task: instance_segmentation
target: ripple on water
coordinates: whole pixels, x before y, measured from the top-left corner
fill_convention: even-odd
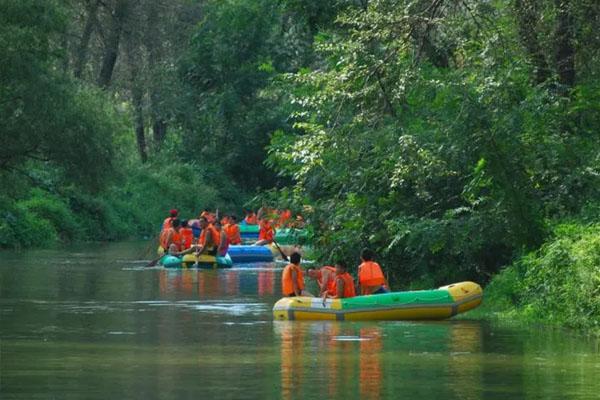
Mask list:
[[[269,323],[269,321],[263,320],[258,320],[260,321],[243,322],[239,322],[227,321],[223,323],[223,325],[232,326],[249,326],[260,325]]]
[[[219,302],[181,301],[167,302],[169,301],[157,301],[155,302],[146,302],[145,304],[152,306],[165,307],[171,307],[209,313],[213,313],[221,315],[225,314],[237,316],[246,315],[259,315],[265,312],[268,307],[266,303],[241,303]]]
[[[334,341],[345,341],[343,342],[352,341],[368,341],[374,339],[371,337],[351,336],[335,336],[331,338]]]
[[[245,302],[241,298],[235,301],[231,302],[217,300],[213,301],[184,300],[178,301],[158,300],[154,300],[99,302],[57,302],[38,300],[33,300],[23,301],[26,303],[34,304],[42,309],[49,309],[61,312],[73,314],[88,314],[114,312],[131,312],[148,311],[153,308],[160,307],[167,307],[171,308],[223,315],[241,316],[244,315],[262,315],[271,308],[265,303],[251,302]]]

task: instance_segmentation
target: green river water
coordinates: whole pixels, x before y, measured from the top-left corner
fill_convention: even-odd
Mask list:
[[[366,323],[272,322],[271,308],[280,295],[280,269],[273,264],[237,266],[230,270],[205,271],[144,268],[144,242],[86,246],[76,249],[0,253],[0,399],[383,399],[600,399],[600,352],[597,341],[579,337],[570,332],[509,324],[465,319],[436,322],[380,322]]]

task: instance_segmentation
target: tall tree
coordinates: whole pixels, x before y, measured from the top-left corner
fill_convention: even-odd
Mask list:
[[[555,7],[557,11],[556,36],[556,65],[559,83],[569,88],[574,87],[576,79],[575,58],[575,45],[574,41],[575,33],[575,27],[572,8],[574,2],[570,0],[555,0]]]
[[[87,58],[90,41],[94,28],[97,23],[97,19],[98,9],[100,5],[100,0],[88,0],[87,3],[85,19],[85,23],[79,44],[77,46],[74,63],[73,71],[75,78],[81,78],[83,69],[87,61]]]
[[[57,170],[70,181],[93,190],[98,190],[111,171],[113,151],[112,143],[113,133],[116,129],[113,117],[114,112],[101,95],[72,81],[58,66],[63,62],[61,52],[56,51],[66,30],[66,13],[60,2],[53,0],[46,1],[43,7],[35,0],[8,0],[0,3],[0,132],[2,132],[3,144],[0,149],[0,170],[21,174],[33,178],[27,167],[39,163],[43,169]]]
[[[515,12],[518,26],[519,36],[524,47],[534,67],[534,80],[537,84],[541,84],[547,81],[551,76],[551,71],[549,67],[541,44],[538,37],[539,31],[539,22],[541,18],[539,0],[515,0]]]
[[[147,49],[147,62],[150,75],[157,75],[163,62],[162,39],[165,35],[161,32],[160,9],[161,4],[159,0],[152,0],[147,5],[147,14],[145,28],[145,46]],[[161,83],[150,80],[149,87],[150,94],[149,98],[150,106],[150,113],[152,121],[152,128],[154,145],[155,149],[159,149],[166,135],[167,127],[167,123],[163,114],[161,105],[162,101],[159,85]]]
[[[113,11],[111,15],[111,21],[109,30],[105,45],[100,71],[97,82],[101,88],[106,89],[110,84],[117,59],[119,51],[119,47],[121,40],[122,31],[128,17],[131,4],[131,0],[117,0]]]

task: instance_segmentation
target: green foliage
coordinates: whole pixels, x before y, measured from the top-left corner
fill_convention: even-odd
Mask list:
[[[245,200],[236,189],[218,187],[224,179],[211,180],[208,176],[214,177],[198,165],[175,161],[164,152],[165,159],[142,165],[134,164],[124,168],[122,181],[108,186],[101,197],[90,193],[75,185],[65,187],[55,186],[56,182],[49,181],[48,190],[36,189],[25,191],[17,201],[8,197],[1,198],[3,210],[0,216],[0,247],[21,247],[44,246],[60,242],[117,240],[131,237],[154,236],[158,233],[162,222],[170,208],[178,208],[183,218],[195,218],[203,208],[218,209],[225,213],[239,209]],[[28,186],[24,181],[21,186]]]
[[[125,212],[124,221],[127,225],[135,226],[139,232],[146,234],[154,234],[158,231],[167,211],[172,208],[178,208],[183,218],[196,218],[202,209],[207,208],[215,210],[219,207],[222,212],[240,205],[242,201],[230,192],[231,197],[227,199],[221,196],[220,193],[226,194],[227,190],[221,188],[218,184],[226,179],[210,180],[206,178],[203,168],[196,164],[174,163],[167,160],[162,161],[136,168],[123,186],[115,190],[114,195],[115,200]]]
[[[497,275],[486,289],[487,306],[499,310],[518,310],[518,314],[527,319],[555,323],[579,329],[600,329],[600,323],[600,244],[599,225],[566,224],[555,227],[555,236],[538,250],[523,257]]]
[[[578,213],[590,198],[598,197],[597,144],[591,143],[590,126],[599,127],[594,110],[594,81],[576,87],[568,98],[551,83],[533,87],[531,83],[532,68],[520,43],[516,12],[504,3],[465,2],[448,4],[387,0],[368,3],[368,7],[348,7],[338,14],[336,28],[319,34],[315,46],[322,61],[316,67],[283,76],[275,82],[284,103],[292,104],[293,129],[282,129],[273,135],[266,164],[294,182],[295,197],[304,199],[315,209],[312,218],[322,259],[343,255],[354,261],[361,246],[372,247],[395,280],[405,287],[416,281],[440,284],[467,278],[485,283],[503,266],[525,250],[539,247],[547,233],[544,220]]]
[[[50,224],[55,232],[59,233],[62,240],[71,241],[78,238],[81,234],[81,227],[67,204],[60,197],[50,194],[39,189],[34,189],[27,200],[22,201],[18,203],[19,207],[27,213],[33,215],[36,221],[44,220]]]
[[[0,210],[2,210],[0,217],[0,247],[5,247],[18,248],[36,246],[47,246],[56,242],[58,238],[57,232],[51,222],[44,218],[40,218],[30,212],[20,204],[16,204],[6,197],[0,195]]]
[[[56,44],[67,23],[59,2],[49,1],[42,5],[37,1],[4,1],[0,8],[0,129],[3,133],[3,145],[0,151],[0,170],[24,173],[24,165],[31,160],[41,161],[60,169],[67,179],[93,190],[98,190],[112,171],[111,164],[113,155],[112,133],[119,129],[112,106],[103,95],[94,90],[79,86],[58,68],[62,55]]]
[[[318,10],[329,8],[313,2],[276,2],[268,0],[252,0],[222,1],[208,1],[204,10],[205,16],[193,34],[189,47],[180,64],[180,74],[185,87],[186,99],[189,109],[179,115],[178,120],[182,127],[183,149],[187,150],[184,158],[188,161],[217,166],[225,172],[226,176],[243,189],[270,188],[275,182],[274,174],[263,165],[271,134],[281,128],[290,128],[287,119],[290,109],[280,102],[280,87],[270,86],[271,80],[283,72],[295,71],[311,58],[312,36],[308,35],[309,25],[319,23]]]

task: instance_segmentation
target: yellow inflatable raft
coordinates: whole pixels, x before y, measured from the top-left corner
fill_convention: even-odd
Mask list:
[[[275,320],[407,320],[438,320],[445,319],[477,307],[482,301],[483,294],[480,286],[472,282],[461,282],[431,290],[400,292],[355,297],[344,299],[328,299],[324,305],[322,298],[302,297],[288,297],[280,299],[273,307],[273,315]]]

